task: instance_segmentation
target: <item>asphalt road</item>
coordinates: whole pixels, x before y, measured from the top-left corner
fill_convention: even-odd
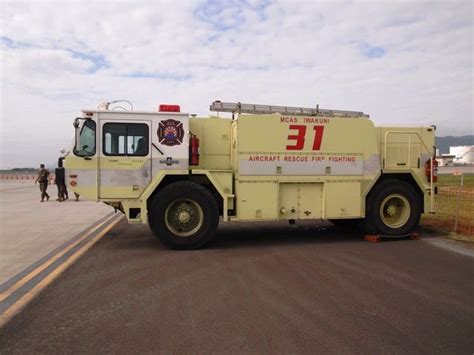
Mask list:
[[[121,221],[111,232],[52,284],[21,313],[0,330],[0,353],[194,353],[420,353],[473,354],[474,347],[474,258],[453,253],[425,242],[408,240],[375,244],[363,241],[360,236],[332,228],[324,229],[308,223],[293,227],[282,224],[231,224],[220,229],[218,239],[207,249],[195,251],[172,251],[164,249],[145,226],[130,226]]]

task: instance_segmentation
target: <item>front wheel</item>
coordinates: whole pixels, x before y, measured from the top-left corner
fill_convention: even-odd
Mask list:
[[[164,187],[155,197],[150,207],[149,220],[150,227],[157,238],[166,246],[173,249],[196,249],[201,247],[212,239],[215,234],[218,225],[219,213],[217,202],[211,193],[205,188],[200,185],[190,182],[177,182]]]
[[[367,210],[365,224],[367,232],[389,236],[402,236],[411,233],[418,225],[422,209],[421,199],[411,185],[404,181],[392,179],[381,182],[376,185],[367,198]]]

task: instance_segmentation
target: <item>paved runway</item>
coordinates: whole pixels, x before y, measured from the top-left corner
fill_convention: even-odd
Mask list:
[[[51,196],[50,201],[41,203],[38,184],[34,185],[34,181],[30,180],[24,181],[8,181],[0,181],[0,290],[3,284],[29,266],[70,240],[83,230],[97,222],[114,210],[105,204],[85,201],[74,202],[74,196],[71,191],[71,199],[61,203],[55,201],[57,194],[57,189],[55,185],[50,185],[47,190]]]
[[[474,258],[457,254],[434,246],[430,242],[406,240],[374,244],[363,241],[359,235],[328,227],[320,227],[308,222],[293,227],[283,224],[230,224],[220,228],[217,239],[207,249],[195,251],[171,251],[163,248],[151,234],[147,226],[131,226],[122,221],[74,265],[63,274],[20,314],[0,331],[0,353],[62,352],[73,353],[300,353],[418,353],[471,354],[474,350]]]

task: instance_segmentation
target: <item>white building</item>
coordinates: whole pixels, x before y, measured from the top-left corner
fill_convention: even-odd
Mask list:
[[[436,160],[437,160],[440,167],[447,166],[453,166],[454,164],[455,155],[443,154],[441,155],[436,156]]]
[[[471,146],[460,146],[450,147],[449,155],[454,155],[454,163],[457,164],[463,165],[470,164],[474,164],[474,145],[469,145]]]

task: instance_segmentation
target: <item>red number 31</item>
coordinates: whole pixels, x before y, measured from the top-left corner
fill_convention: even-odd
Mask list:
[[[295,141],[293,145],[287,145],[286,148],[288,150],[303,150],[305,142],[305,138],[307,126],[303,125],[290,125],[288,129],[297,131],[296,134],[292,134],[288,135],[288,141]],[[313,145],[312,150],[316,151],[320,150],[324,128],[324,126],[314,126],[313,129],[315,131]]]

